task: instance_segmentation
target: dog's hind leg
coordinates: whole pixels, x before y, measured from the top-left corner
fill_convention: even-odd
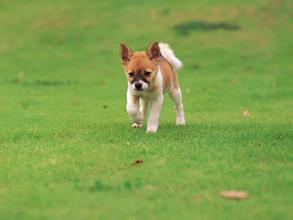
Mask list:
[[[169,91],[169,94],[175,106],[176,112],[176,124],[179,125],[185,125],[185,118],[183,106],[182,100],[182,96],[181,91],[179,87],[175,88],[171,88]]]

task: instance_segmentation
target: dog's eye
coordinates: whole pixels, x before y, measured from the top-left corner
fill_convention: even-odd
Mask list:
[[[151,75],[151,72],[147,71],[143,74],[147,77]]]
[[[129,76],[132,77],[134,76],[134,72],[132,72],[128,73]]]

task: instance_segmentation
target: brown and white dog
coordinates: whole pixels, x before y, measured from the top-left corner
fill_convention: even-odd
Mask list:
[[[176,125],[185,125],[185,119],[182,101],[181,91],[178,83],[176,69],[182,68],[182,63],[174,54],[168,44],[155,42],[157,43],[152,43],[146,51],[133,52],[129,47],[122,43],[121,44],[121,57],[124,70],[128,80],[127,99],[127,111],[129,116],[133,122],[132,127],[137,128],[142,127],[143,122],[147,112],[148,106],[150,104],[150,115],[148,121],[146,132],[156,132],[158,128],[158,122],[161,109],[163,102],[163,93],[168,92],[176,108]]]

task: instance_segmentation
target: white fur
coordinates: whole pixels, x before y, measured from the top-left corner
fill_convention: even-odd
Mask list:
[[[128,89],[127,96],[127,103],[126,108],[129,116],[132,120],[134,124],[139,124],[138,125],[142,124],[143,120],[142,115],[139,111],[138,108],[138,102],[132,98],[132,96]]]
[[[164,98],[163,93],[160,93],[156,98],[156,99],[151,100],[151,107],[150,116],[148,120],[147,129],[146,133],[147,132],[151,132],[152,133],[157,131],[158,127],[158,125],[159,117]]]
[[[147,113],[149,101],[150,100],[145,97],[141,97],[139,101],[139,111],[141,112],[143,119],[144,119]]]
[[[159,89],[150,97],[149,96],[149,100],[151,103],[151,109],[149,119],[148,118],[147,131],[145,132],[149,132],[151,133],[156,132],[158,128],[158,124],[159,118],[160,113],[163,102],[164,97],[163,94],[163,81],[162,74],[160,68],[158,68],[158,71],[155,83],[157,84]]]
[[[175,55],[173,51],[170,47],[169,44],[165,43],[161,43],[163,42],[159,43],[160,51],[163,57],[169,61],[167,62],[171,62],[169,63],[174,66],[176,69],[180,69],[183,65],[183,64]]]
[[[176,88],[170,88],[169,93],[170,96],[175,106],[176,112],[176,124],[179,125],[185,125],[185,118],[183,106],[182,100],[182,96],[180,88],[174,89]]]

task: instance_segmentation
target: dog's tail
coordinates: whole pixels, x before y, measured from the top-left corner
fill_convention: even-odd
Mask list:
[[[159,44],[160,50],[161,53],[164,58],[173,66],[177,69],[180,69],[183,65],[183,64],[175,55],[173,51],[170,47],[169,44],[160,42]]]

